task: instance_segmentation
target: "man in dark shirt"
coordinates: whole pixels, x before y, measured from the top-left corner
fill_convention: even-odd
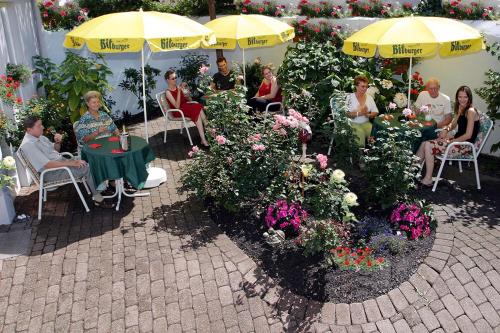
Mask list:
[[[219,57],[217,61],[218,72],[213,75],[213,81],[211,85],[212,90],[216,91],[214,92],[234,89],[235,85],[235,80],[233,77],[233,72],[228,68],[227,61],[224,57]]]

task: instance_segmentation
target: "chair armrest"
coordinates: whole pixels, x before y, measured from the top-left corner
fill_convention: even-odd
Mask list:
[[[64,152],[60,153],[61,155],[69,158],[72,159],[75,157],[72,153],[67,152]]]
[[[169,116],[170,113],[176,112],[180,113],[182,120],[185,121],[186,119],[190,120],[190,118],[186,117],[185,116],[182,110],[178,109],[168,109],[165,114],[169,119],[170,120],[179,119],[179,117],[177,117]]]
[[[270,107],[272,106],[279,105],[280,107],[281,108],[277,111],[280,111],[281,110],[283,106],[281,102],[272,102],[268,104],[267,103],[265,111],[268,112]]]

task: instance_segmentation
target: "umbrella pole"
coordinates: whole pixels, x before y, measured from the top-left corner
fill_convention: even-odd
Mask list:
[[[147,117],[146,100],[145,77],[144,53],[144,46],[141,50],[141,63],[142,75],[143,105],[144,116],[145,126],[145,139],[149,144],[148,127]]]
[[[408,73],[409,78],[408,91],[408,103],[407,107],[410,108],[411,99],[410,101],[411,94],[411,90],[412,74],[412,57],[410,57],[410,63]]]
[[[243,84],[246,88],[246,71],[245,54],[245,50],[243,47],[242,51],[243,65]]]

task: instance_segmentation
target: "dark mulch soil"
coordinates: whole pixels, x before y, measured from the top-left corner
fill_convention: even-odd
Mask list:
[[[414,242],[408,242],[408,247],[405,253],[397,256],[388,255],[384,257],[390,262],[390,266],[382,270],[369,273],[346,271],[324,266],[321,255],[310,257],[304,257],[302,248],[290,242],[280,247],[271,247],[262,240],[262,233],[266,231],[261,222],[246,217],[236,217],[225,212],[212,210],[212,218],[226,234],[270,276],[281,286],[296,294],[322,302],[347,303],[359,302],[385,294],[405,281],[415,272],[419,265],[427,255],[434,242],[434,235]]]
[[[417,269],[427,255],[434,242],[434,233],[429,237],[415,241],[408,241],[405,252],[398,255],[383,254],[390,265],[382,270],[370,272],[357,272],[324,266],[323,255],[318,255],[311,257],[304,257],[302,248],[291,241],[279,247],[272,247],[264,241],[262,235],[266,230],[263,221],[249,215],[235,216],[227,212],[215,209],[210,209],[212,218],[226,234],[270,276],[281,286],[296,294],[322,302],[347,303],[359,302],[385,294],[407,280]],[[358,219],[370,216],[382,218],[387,216],[388,212],[374,209],[366,202],[360,201],[360,205],[353,210]],[[360,200],[365,196],[366,184],[358,171],[351,171],[350,184],[350,189],[359,195]]]

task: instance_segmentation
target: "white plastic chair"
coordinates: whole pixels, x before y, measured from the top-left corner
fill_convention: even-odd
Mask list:
[[[193,121],[189,118],[184,116],[184,113],[179,109],[173,109],[169,108],[164,91],[156,94],[156,98],[161,110],[165,120],[164,143],[166,143],[167,131],[167,126],[169,121],[178,122],[183,122],[180,131],[181,135],[184,127],[187,133],[188,138],[191,146],[193,146],[193,143],[190,134],[188,126],[187,121]],[[174,117],[173,114],[175,112],[179,112],[182,117]]]
[[[485,114],[478,111],[480,118],[480,130],[474,144],[469,142],[454,142],[448,145],[443,155],[435,156],[442,162],[441,164],[433,186],[432,191],[435,192],[443,169],[446,162],[458,161],[459,169],[460,173],[462,173],[462,162],[474,162],[475,173],[477,185],[477,189],[481,189],[477,159],[493,127],[493,121]],[[470,154],[459,156],[455,156],[450,153],[453,147],[459,147],[462,146],[470,146],[473,152]]]
[[[83,183],[88,195],[90,191],[86,183],[86,177],[81,177],[76,179],[68,167],[60,167],[43,170],[41,173],[36,170],[23,153],[21,147],[17,150],[17,156],[23,165],[31,175],[32,178],[39,187],[38,219],[41,220],[43,203],[47,200],[47,190],[54,189],[63,185],[69,184],[73,184],[85,208],[86,212],[89,212],[89,208],[77,183],[78,182]],[[56,170],[65,170],[69,173],[70,179],[64,179],[48,182],[44,180],[45,175]],[[66,156],[72,159],[74,156],[70,153],[61,153],[61,155]]]

